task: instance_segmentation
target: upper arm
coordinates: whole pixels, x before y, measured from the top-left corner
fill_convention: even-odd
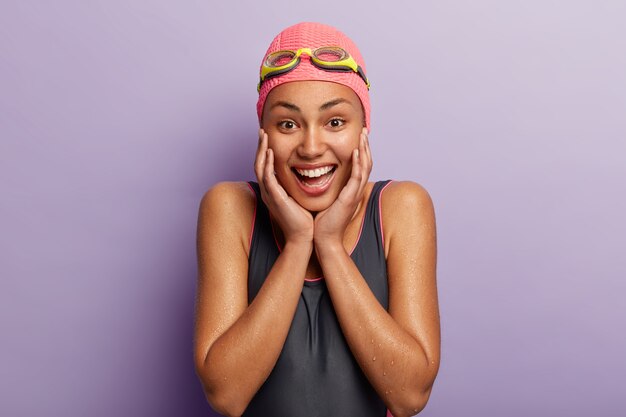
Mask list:
[[[435,214],[432,201],[427,191],[418,184],[411,182],[392,182],[381,196],[381,203],[387,259],[389,290],[389,312],[396,322],[415,339],[422,347],[430,365],[434,365],[434,373],[438,370],[440,353],[440,329],[436,277],[436,264],[437,256]]]
[[[219,183],[205,193],[200,204],[197,229],[198,284],[197,288],[194,353],[196,367],[201,367],[211,346],[241,315],[247,306],[248,239],[250,235],[255,203],[254,196],[246,183]]]

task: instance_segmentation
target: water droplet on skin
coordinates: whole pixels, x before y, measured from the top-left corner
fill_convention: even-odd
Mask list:
[[[416,413],[418,412],[418,409],[416,408],[412,411]]]
[[[378,345],[379,349],[381,346],[380,342]]]
[[[371,339],[371,344],[375,343],[374,342],[374,339]]]
[[[383,375],[384,376],[386,376],[386,372],[384,370]]]
[[[372,359],[372,361],[376,361],[376,357],[374,356]]]
[[[394,365],[394,361],[393,360],[389,363],[393,366]]]
[[[400,389],[403,391],[405,391],[405,387],[404,386]]]

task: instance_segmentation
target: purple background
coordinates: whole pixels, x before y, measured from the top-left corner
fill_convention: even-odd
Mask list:
[[[199,198],[216,181],[253,179],[251,166],[256,142],[255,90],[259,62],[272,37],[284,27],[302,20],[322,21],[339,27],[360,45],[372,84],[372,144],[375,163],[372,179],[409,179],[423,184],[433,196],[438,219],[442,357],[440,372],[424,416],[624,416],[626,258],[626,3],[620,0],[433,1],[377,2],[320,0],[303,5],[277,0],[228,2],[141,0],[43,1],[3,0],[0,9],[0,416],[210,416],[192,365],[192,329],[196,273],[195,231]]]

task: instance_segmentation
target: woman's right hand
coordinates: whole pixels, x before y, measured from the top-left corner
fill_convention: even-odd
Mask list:
[[[280,227],[284,235],[286,243],[313,243],[314,220],[311,213],[298,204],[293,198],[289,196],[285,190],[279,183],[275,175],[273,150],[268,147],[268,136],[262,127],[259,131],[259,143],[256,156],[255,165],[255,172],[260,188],[262,198],[269,210],[272,216]]]

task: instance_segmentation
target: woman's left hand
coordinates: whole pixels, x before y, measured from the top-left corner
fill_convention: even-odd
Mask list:
[[[343,239],[345,230],[352,218],[359,203],[362,199],[365,188],[368,182],[369,177],[373,164],[367,134],[367,129],[363,128],[360,137],[358,149],[354,149],[352,155],[352,166],[351,175],[348,181],[334,202],[326,209],[318,213],[315,218],[314,225],[314,242],[316,245],[329,243],[334,244],[343,244]]]

